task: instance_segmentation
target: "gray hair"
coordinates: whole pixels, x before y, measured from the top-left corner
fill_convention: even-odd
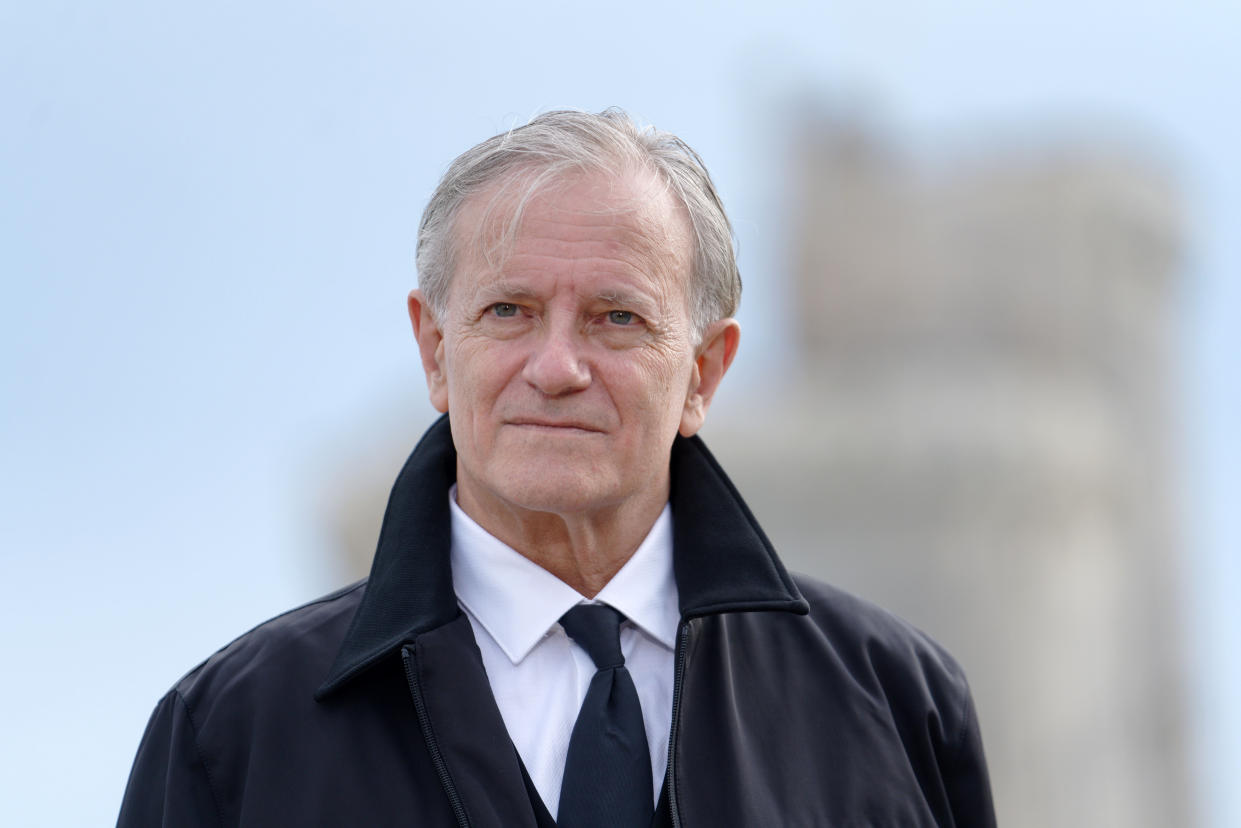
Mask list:
[[[610,108],[597,114],[566,110],[543,113],[525,125],[488,139],[455,158],[437,187],[423,213],[419,229],[416,258],[420,286],[436,319],[444,319],[455,261],[455,223],[464,203],[472,196],[507,177],[526,172],[534,173],[518,199],[508,229],[513,233],[527,202],[545,185],[575,172],[602,171],[617,174],[626,168],[639,167],[654,172],[687,210],[694,237],[694,245],[689,310],[696,337],[700,339],[708,324],[735,314],[740,299],[741,281],[734,254],[732,228],[709,173],[698,154],[677,136],[650,127],[640,128],[622,109]]]

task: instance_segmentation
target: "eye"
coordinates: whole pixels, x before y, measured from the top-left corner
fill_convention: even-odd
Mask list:
[[[635,320],[635,316],[631,311],[617,310],[608,311],[607,317],[609,322],[616,325],[625,326],[632,324]]]
[[[508,318],[516,316],[518,312],[518,306],[512,303],[501,302],[492,305],[489,309],[496,317],[504,318]]]

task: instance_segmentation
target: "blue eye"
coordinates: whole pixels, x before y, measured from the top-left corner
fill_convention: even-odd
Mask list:
[[[500,302],[492,305],[490,309],[495,316],[503,318],[509,318],[517,315],[518,309],[516,304]]]
[[[611,323],[623,326],[632,324],[635,318],[632,312],[620,310],[613,310],[608,313],[608,318]]]

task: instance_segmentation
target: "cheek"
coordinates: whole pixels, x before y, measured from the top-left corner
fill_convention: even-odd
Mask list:
[[[458,415],[476,420],[487,419],[492,413],[497,400],[521,377],[522,357],[519,349],[488,342],[485,346],[472,339],[461,342],[452,350],[447,373],[449,404],[456,407]]]
[[[630,364],[628,381],[624,396],[631,410],[643,419],[662,431],[671,422],[679,422],[687,394],[692,364],[687,356],[681,359],[653,355],[649,358]]]

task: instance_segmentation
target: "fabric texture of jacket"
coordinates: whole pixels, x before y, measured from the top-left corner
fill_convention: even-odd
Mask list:
[[[549,825],[497,709],[468,620],[457,607],[449,566],[450,526],[447,492],[455,477],[455,456],[447,419],[442,417],[423,437],[395,482],[369,579],[279,616],[236,639],[188,674],[158,703],[140,745],[119,815],[120,828],[223,826],[471,826],[475,828],[538,828]],[[674,566],[681,607],[668,770],[653,826],[993,826],[995,822],[978,726],[964,674],[948,654],[923,634],[885,612],[834,588],[787,573],[748,508],[700,440],[677,438],[671,458]]]

